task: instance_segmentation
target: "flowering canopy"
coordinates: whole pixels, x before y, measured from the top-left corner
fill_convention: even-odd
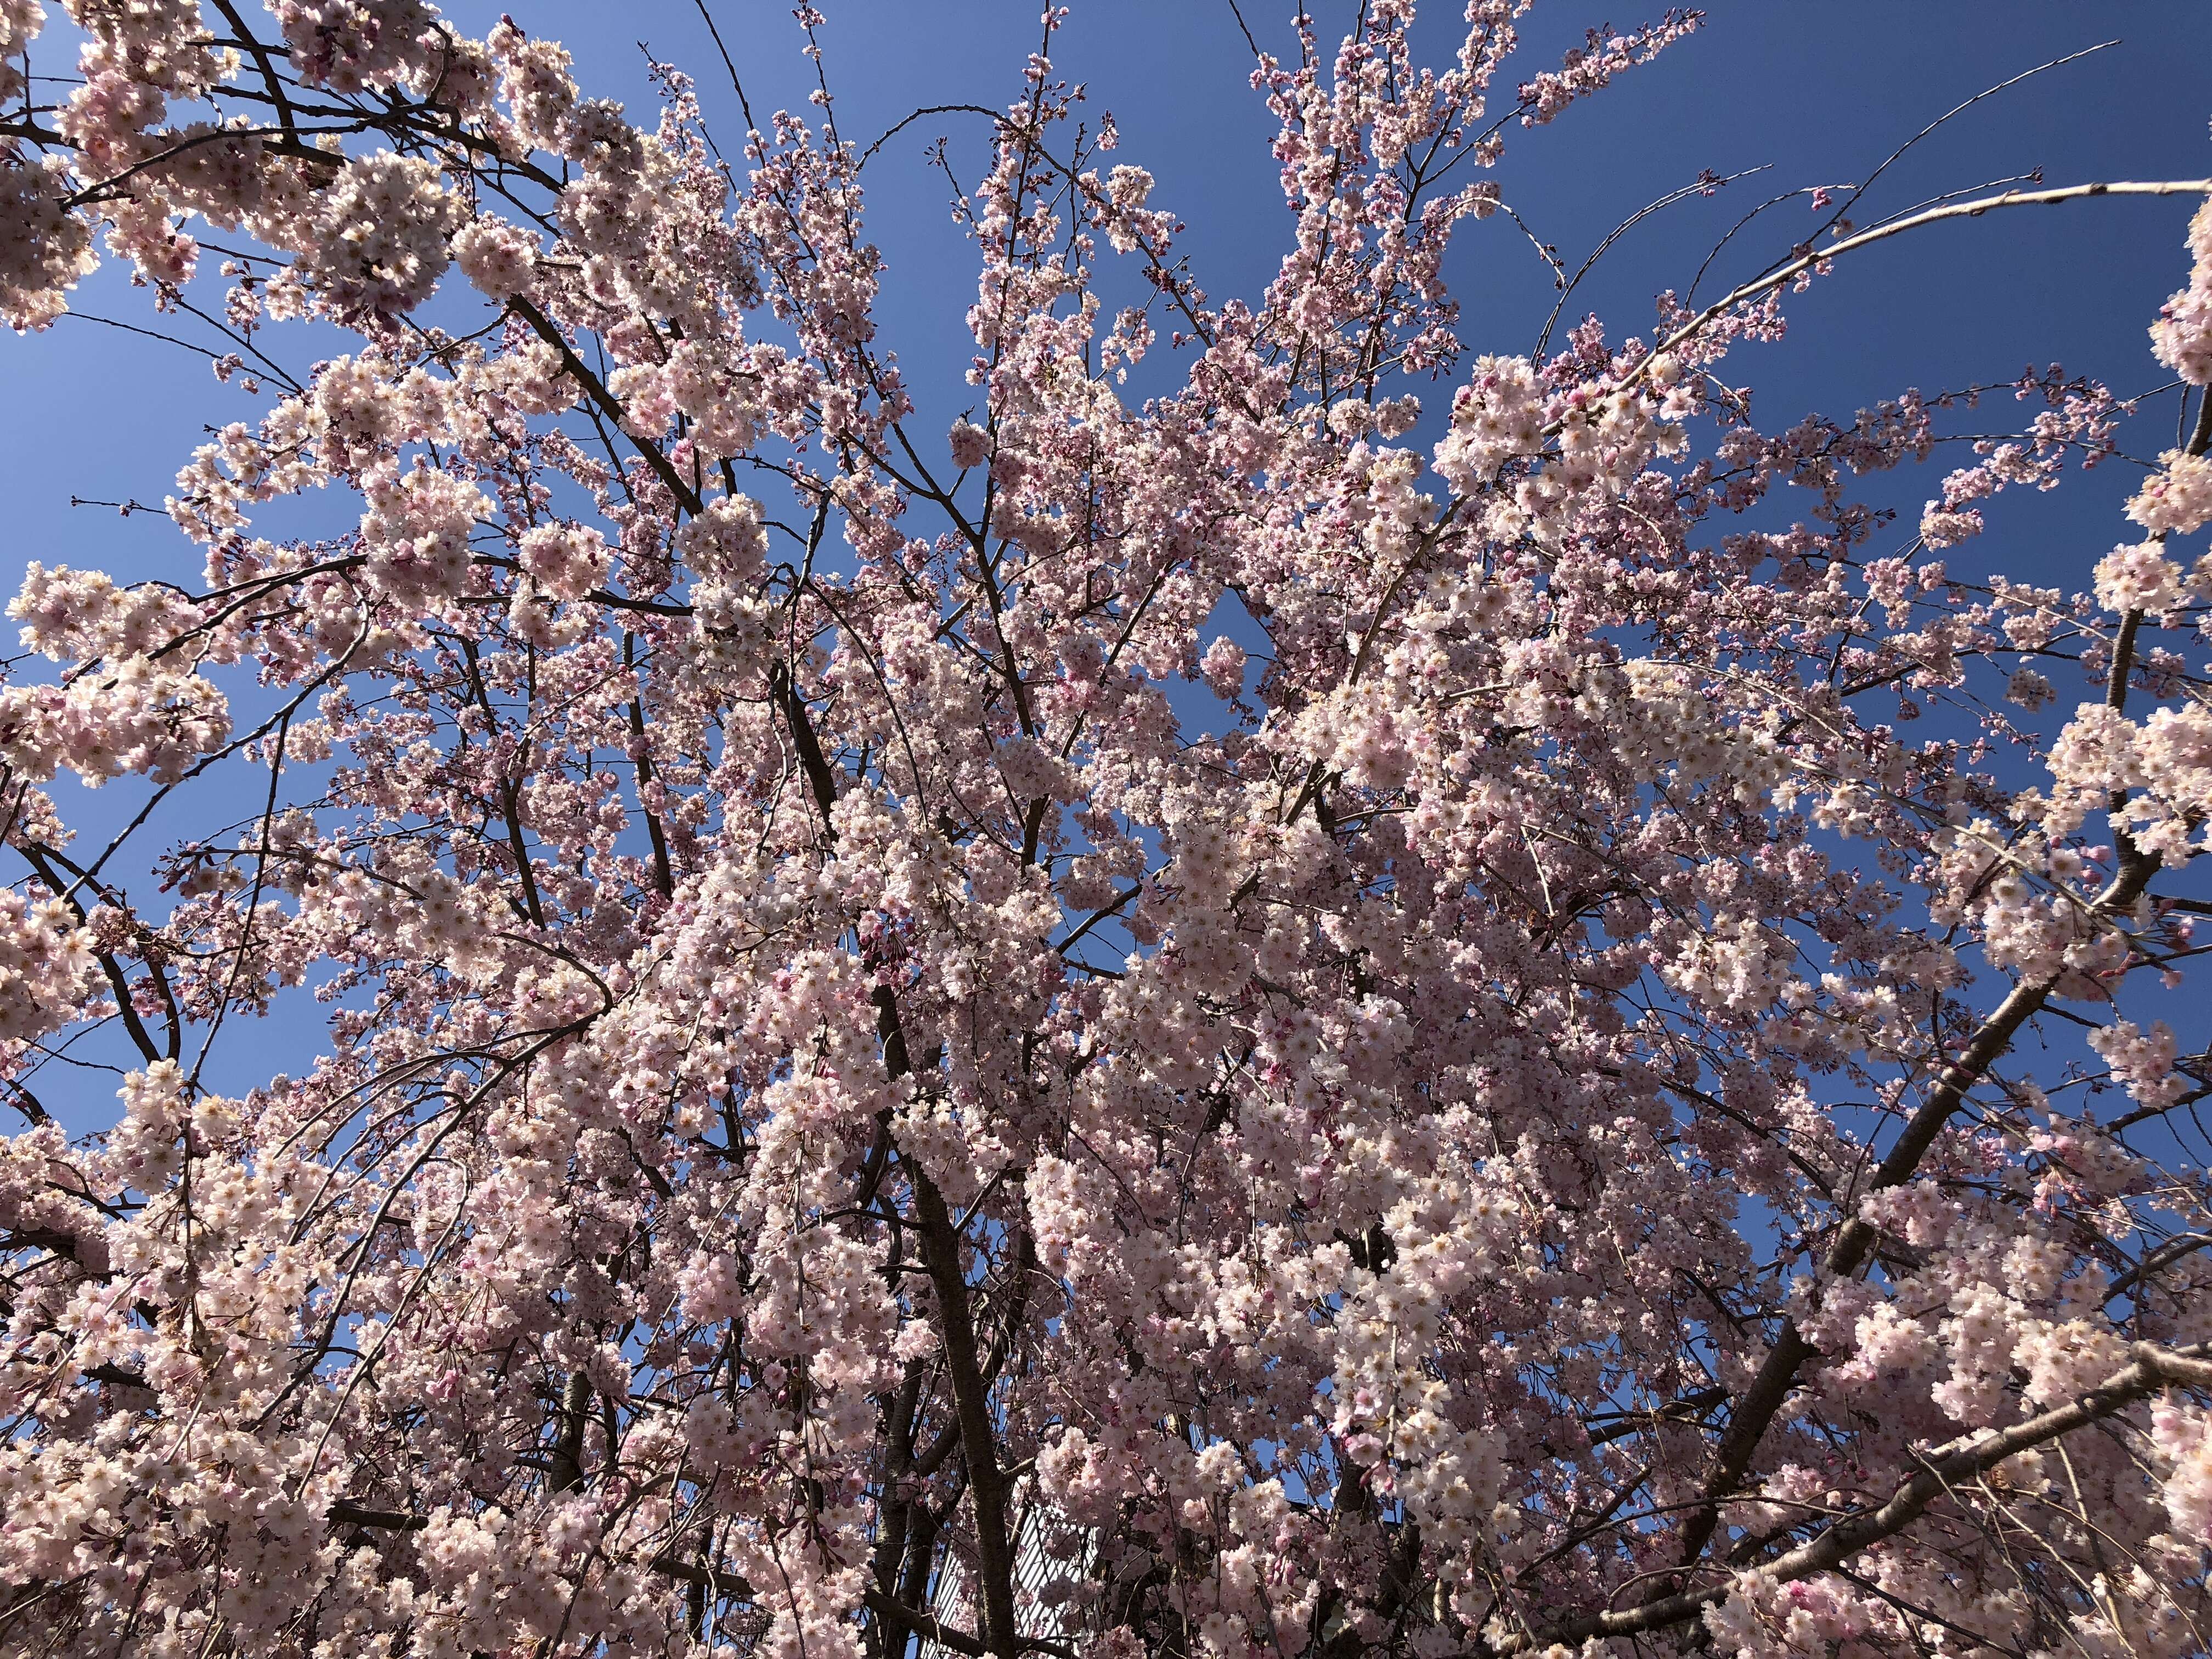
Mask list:
[[[226,376],[258,376],[268,405],[190,459],[168,509],[206,559],[191,584],[32,566],[11,611],[36,662],[0,688],[5,837],[21,884],[0,892],[0,1054],[21,1132],[0,1143],[0,1642],[20,1654],[860,1655],[1516,1655],[1538,1651],[2169,1656],[2205,1651],[2212,1518],[2212,1186],[2180,1129],[2212,1075],[2136,988],[2183,974],[2212,805],[2212,712],[2180,633],[2212,612],[2212,399],[2130,503],[2137,530],[2068,592],[1949,576],[1930,553],[1976,533],[1981,500],[2110,452],[2128,408],[2088,381],[2030,378],[2031,424],[1949,476],[1899,553],[1854,480],[1931,453],[1951,402],[1930,396],[1765,434],[1717,369],[1736,342],[1778,335],[1784,290],[1929,219],[2125,191],[2199,197],[2207,181],[2041,187],[1834,234],[1702,311],[1668,301],[1650,340],[1577,326],[1549,358],[1474,355],[1440,275],[1456,226],[1495,210],[1500,149],[1697,26],[1676,14],[1503,88],[1522,0],[1473,0],[1447,68],[1413,56],[1411,0],[1371,0],[1334,53],[1302,15],[1297,61],[1257,58],[1295,237],[1263,294],[1217,301],[1183,265],[1177,216],[1049,61],[1055,13],[960,215],[980,256],[968,416],[926,433],[876,329],[856,150],[828,116],[777,116],[725,160],[676,70],[653,126],[579,90],[566,52],[512,21],[469,40],[416,0],[73,0],[82,79],[44,106],[26,67],[40,6],[0,0],[0,316],[44,328],[106,246],[171,308],[221,240]],[[159,835],[179,793],[253,778],[240,824],[162,854],[160,890],[69,830],[49,787],[61,771],[155,791],[125,839]],[[328,1049],[309,1073],[224,1097],[204,1063],[281,998],[328,1002]],[[64,1042],[125,1054],[120,1121],[72,1145],[40,1100]],[[2151,347],[2189,388],[2212,383],[2212,208]],[[311,488],[352,502],[322,540],[272,540],[255,522]],[[295,319],[349,331],[350,350],[294,379],[276,341]],[[1139,272],[1151,301],[1110,313],[1098,283]]]

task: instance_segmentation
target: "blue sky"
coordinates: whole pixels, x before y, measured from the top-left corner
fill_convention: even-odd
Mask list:
[[[2018,86],[1953,120],[1883,178],[1873,211],[2039,168],[2049,183],[2212,175],[2212,6],[2193,0],[2078,5],[2029,0],[1860,0],[1846,9],[1782,0],[1718,0],[1705,30],[1540,131],[1513,131],[1497,178],[1508,202],[1572,265],[1624,217],[1701,173],[1769,169],[1708,199],[1694,199],[1632,231],[1580,289],[1568,319],[1595,309],[1618,335],[1649,331],[1656,292],[1686,286],[1717,237],[1762,198],[1799,185],[1851,183],[1925,123],[1992,82],[2111,38],[2121,44]],[[1904,238],[1861,256],[1789,306],[1790,338],[1740,352],[1729,368],[1770,430],[1815,409],[1839,416],[1912,385],[1931,392],[2057,362],[2130,394],[2162,381],[2143,330],[2187,270],[2181,241],[2189,202],[2117,200],[2011,211]],[[255,416],[264,402],[212,380],[204,359],[87,319],[151,324],[146,295],[106,270],[79,291],[79,312],[40,337],[0,337],[0,588],[29,560],[193,581],[199,554],[162,518],[70,507],[71,496],[159,502],[206,425]],[[1182,213],[1194,270],[1213,299],[1255,294],[1273,272],[1290,229],[1267,145],[1274,124],[1246,82],[1250,60],[1227,0],[1076,0],[1054,60],[1121,129],[1121,155],[1158,176],[1152,203]],[[963,408],[975,261],[946,210],[946,185],[921,159],[941,132],[964,182],[978,174],[988,135],[976,117],[943,116],[910,126],[867,167],[869,232],[888,255],[881,335],[899,354],[931,430]],[[1036,0],[821,0],[830,21],[821,33],[844,136],[866,144],[920,104],[1008,102],[1038,34]],[[586,89],[650,106],[638,41],[695,72],[715,133],[732,154],[743,123],[691,0],[505,0],[525,27],[568,43]],[[2124,530],[2117,504],[2141,475],[2116,464],[2050,496],[1996,502],[1987,535],[1956,551],[1954,565],[2075,588]],[[1504,216],[1463,228],[1449,271],[1470,351],[1527,352],[1553,301],[1550,274]],[[785,0],[711,0],[757,114],[802,105],[813,81]],[[1551,66],[1589,24],[1642,22],[1647,14],[1540,0],[1509,79]],[[1715,276],[1748,275],[1816,227],[1808,207],[1778,207],[1734,244]],[[93,799],[59,785],[65,812],[87,808],[87,836],[136,811],[143,792],[126,781]],[[314,1050],[314,1023],[282,1020],[255,1061],[301,1067]],[[1288,0],[1242,0],[1262,44],[1289,50]],[[1889,498],[1914,510],[1956,459],[1941,455],[1928,469],[1884,483]],[[343,528],[359,508],[330,496],[307,504],[297,527]],[[1456,46],[1456,5],[1431,4],[1425,39],[1439,59]],[[2170,443],[2172,401],[2130,443],[2141,453]],[[449,7],[464,27],[481,32],[500,5]],[[110,1085],[89,1085],[75,1122],[100,1118]],[[1324,39],[1333,40],[1349,5],[1316,5]],[[295,341],[295,368],[342,344]],[[49,46],[34,68],[58,73],[64,55]]]

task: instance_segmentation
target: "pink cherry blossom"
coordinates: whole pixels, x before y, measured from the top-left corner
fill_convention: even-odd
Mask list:
[[[2212,1087],[2196,962],[2212,813],[2212,713],[2197,661],[2212,611],[2212,416],[2191,393],[2178,446],[2121,428],[2173,412],[2058,369],[1765,428],[1728,359],[1784,348],[1785,300],[1876,240],[2032,203],[2090,216],[2107,196],[2200,197],[2203,180],[2088,181],[1951,200],[1791,255],[1701,311],[1669,292],[1643,334],[1570,318],[1540,346],[1461,313],[1444,279],[1454,237],[1506,226],[1504,151],[1702,26],[1685,11],[1522,70],[1519,0],[1469,0],[1434,62],[1415,46],[1413,0],[1370,0],[1334,42],[1306,9],[1245,74],[1275,121],[1284,251],[1255,294],[1209,291],[1171,194],[1084,101],[1055,9],[953,197],[975,262],[969,378],[911,386],[877,308],[884,273],[813,6],[794,13],[817,101],[714,141],[692,80],[655,64],[660,108],[634,118],[514,15],[475,40],[422,0],[75,0],[76,84],[25,78],[40,7],[0,0],[0,318],[44,329],[106,257],[167,311],[227,319],[228,400],[165,501],[189,561],[136,583],[42,555],[8,607],[23,649],[0,681],[0,1097],[22,1127],[0,1140],[0,1644],[22,1654],[732,1659],[1139,1659],[2203,1653],[2212,1522],[2212,1183],[2191,1114]],[[1971,562],[2089,465],[2160,451],[2112,550],[2044,588]],[[2151,349],[2191,387],[2212,381],[2212,207]],[[1890,504],[1867,482],[1948,447],[1962,462]],[[265,1021],[321,1033],[302,1076],[275,1072]],[[109,1127],[72,1142],[52,1105],[91,1082]],[[114,784],[128,826],[94,836],[76,790]]]

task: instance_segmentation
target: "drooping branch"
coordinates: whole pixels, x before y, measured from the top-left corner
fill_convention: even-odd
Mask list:
[[[1953,219],[1978,217],[2003,208],[2028,205],[2051,205],[2112,196],[2212,195],[2212,178],[2189,180],[2096,182],[2041,190],[2004,191],[1997,195],[1940,205],[1799,254],[1711,303],[1659,342],[1622,380],[1631,385],[1648,374],[1656,362],[1692,339],[1737,306],[1781,288],[1829,261],[1919,228]]]
[[[1834,1522],[1802,1544],[1759,1565],[1760,1574],[1780,1584],[1838,1568],[1872,1546],[1903,1532],[1939,1498],[2020,1454],[2115,1416],[2163,1389],[2174,1386],[2212,1393],[2212,1343],[2172,1350],[2143,1342],[2135,1346],[2130,1364],[2069,1404],[2048,1410],[2003,1431],[1978,1432],[1918,1456],[1919,1470],[1884,1503]],[[1629,1637],[1685,1623],[1727,1597],[1730,1587],[1725,1583],[1668,1595],[1628,1610],[1602,1612],[1571,1620],[1540,1634],[1513,1638],[1486,1648],[1499,1659],[1536,1651],[1554,1644],[1575,1644],[1590,1639]]]

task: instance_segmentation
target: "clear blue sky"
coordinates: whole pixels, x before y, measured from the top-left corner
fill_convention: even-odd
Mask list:
[[[1698,175],[1768,166],[1759,178],[1676,209],[1626,237],[1577,296],[1620,333],[1649,331],[1655,292],[1686,285],[1714,239],[1759,199],[1796,185],[1854,181],[1924,123],[1989,84],[2107,38],[2122,44],[1986,100],[1922,144],[1879,187],[1876,212],[2039,167],[2049,182],[2212,175],[2212,6],[2203,0],[1856,0],[1847,7],[1779,0],[1717,0],[1704,31],[1542,130],[1514,132],[1498,179],[1507,198],[1571,264],[1644,203]],[[1790,305],[1790,338],[1732,358],[1729,378],[1757,386],[1756,410],[1769,428],[1815,409],[1838,416],[1911,385],[1931,392],[2057,361],[2130,393],[2164,380],[2143,334],[2161,299],[2185,279],[2186,201],[2112,201],[2008,213],[1939,228],[1873,250]],[[201,358],[74,317],[40,337],[0,338],[0,478],[8,507],[0,544],[0,588],[30,559],[193,581],[198,554],[165,520],[70,507],[70,496],[159,501],[206,424],[254,417],[260,402],[214,383]],[[1288,233],[1267,143],[1273,124],[1245,82],[1249,60],[1227,0],[1077,0],[1054,61],[1119,121],[1126,159],[1158,176],[1153,203],[1182,213],[1194,270],[1214,299],[1255,294],[1273,271]],[[1007,103],[1037,35],[1037,0],[821,0],[831,20],[822,33],[844,135],[866,143],[921,103]],[[890,260],[881,320],[933,426],[963,407],[975,260],[945,212],[945,185],[920,159],[928,140],[949,133],[963,181],[976,177],[986,134],[975,117],[926,117],[868,167],[870,232]],[[693,70],[726,150],[742,130],[734,100],[690,0],[506,0],[525,27],[570,45],[585,88],[649,106],[638,42]],[[1954,568],[1986,568],[2073,589],[2124,528],[2116,509],[2130,473],[2117,465],[2049,498],[1996,502],[1987,536],[1957,550]],[[1471,351],[1528,351],[1552,300],[1549,273],[1502,216],[1462,229],[1450,271]],[[757,112],[801,106],[812,80],[785,0],[713,0]],[[1515,75],[1551,65],[1589,23],[1634,24],[1647,14],[1540,0]],[[1744,236],[1716,275],[1747,275],[1814,228],[1810,210],[1791,204]],[[127,781],[89,799],[64,781],[56,793],[91,833],[134,811],[143,793]],[[146,296],[106,271],[79,292],[80,311],[147,324]],[[253,1058],[263,1066],[303,1066],[315,1047],[314,1022],[285,1019]],[[1288,0],[1242,0],[1263,43],[1288,50]],[[1893,481],[1892,499],[1914,510],[1957,458]],[[81,1127],[106,1116],[110,1083],[92,1079],[67,1115]],[[1439,58],[1455,46],[1455,4],[1431,3],[1427,39]],[[320,528],[343,528],[359,508],[328,495],[307,507]],[[500,6],[449,7],[463,26],[481,32]],[[291,350],[295,366],[342,348],[334,337]],[[1316,5],[1327,39],[1348,4]]]

